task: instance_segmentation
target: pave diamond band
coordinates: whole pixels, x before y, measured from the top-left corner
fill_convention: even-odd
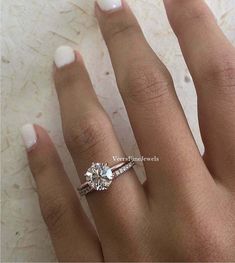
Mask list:
[[[113,168],[111,168],[113,171],[114,178],[118,177],[119,176],[127,171],[132,168],[135,164],[133,161],[128,162],[124,163],[125,164],[120,167],[116,169],[113,170],[114,166]]]
[[[114,179],[123,174],[132,168],[135,164],[133,161],[121,162],[111,167],[109,167],[107,163],[92,163],[91,167],[90,167],[84,175],[87,181],[83,184],[81,186],[78,190],[81,196],[83,196],[95,190],[100,191],[107,190],[111,184],[113,180]]]

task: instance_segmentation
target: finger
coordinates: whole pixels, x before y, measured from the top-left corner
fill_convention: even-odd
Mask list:
[[[205,2],[201,0],[165,0],[165,4],[170,22],[178,38],[184,56],[195,82],[198,94],[199,116],[201,131],[206,150],[205,158],[212,173],[219,178],[221,177],[231,183],[229,175],[233,175],[235,172],[235,110],[234,111],[235,95],[234,89],[235,83],[235,50],[226,38],[216,23],[215,19]]]
[[[57,256],[60,261],[65,262],[102,261],[102,255],[98,238],[93,228],[85,215],[72,186],[64,170],[63,166],[52,142],[47,134],[42,128],[28,124],[22,128],[22,134],[27,149],[29,165],[36,182],[40,205],[43,217],[48,227]]]
[[[146,157],[152,157],[156,155],[160,158],[160,162],[146,162],[145,166],[148,178],[148,189],[153,193],[159,193],[159,189],[165,189],[166,184],[171,187],[177,185],[182,185],[182,180],[186,183],[190,176],[190,188],[193,183],[195,172],[197,173],[196,179],[200,178],[199,174],[203,174],[205,169],[189,128],[180,104],[178,100],[175,92],[170,74],[149,46],[145,39],[136,19],[125,1],[122,1],[122,6],[111,12],[107,12],[103,5],[104,1],[98,1],[98,5],[96,5],[96,15],[110,54],[117,80],[119,89],[127,109],[131,124],[142,155]],[[200,173],[197,172],[198,167],[202,167]]]
[[[68,58],[70,56],[63,51],[68,50],[74,55],[74,51],[70,48],[66,48],[62,47],[57,50],[55,58],[56,67],[54,78],[60,104],[64,134],[66,143],[71,154],[83,184],[84,181],[84,174],[91,165],[92,162],[107,163],[111,166],[117,163],[113,161],[113,156],[117,156],[124,157],[124,154],[119,144],[114,132],[110,121],[97,99],[83,61],[80,55],[76,52],[69,64],[65,65],[58,62],[58,52],[62,58],[64,56]],[[110,260],[114,259],[113,255],[119,252],[114,249],[108,249],[114,242],[120,242],[119,238],[114,238],[115,234],[120,238],[124,238],[122,234],[124,225],[119,222],[123,220],[123,215],[126,214],[125,224],[127,232],[133,230],[132,223],[139,213],[146,210],[145,198],[142,187],[133,170],[131,170],[118,178],[114,181],[108,191],[100,192],[92,192],[87,195],[87,199],[95,220],[103,248],[105,248],[105,256]],[[134,206],[136,209],[129,209]],[[145,207],[143,210],[139,208]]]

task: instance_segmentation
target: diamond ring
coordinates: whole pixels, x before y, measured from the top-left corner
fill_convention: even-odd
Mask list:
[[[109,167],[107,163],[92,163],[91,167],[90,167],[84,175],[86,179],[86,182],[79,187],[78,190],[81,196],[85,195],[95,190],[100,191],[107,190],[111,184],[113,180],[114,179],[131,169],[135,164],[132,160],[127,162],[121,162],[111,167]]]

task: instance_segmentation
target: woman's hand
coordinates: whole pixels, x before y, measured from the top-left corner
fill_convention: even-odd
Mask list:
[[[23,129],[23,135],[28,151],[29,164],[36,181],[42,213],[49,230],[59,261],[235,261],[235,50],[222,33],[209,9],[202,0],[164,0],[165,5],[170,22],[178,38],[182,51],[195,83],[198,97],[199,119],[202,137],[205,147],[205,155],[201,157],[176,94],[171,76],[166,68],[155,54],[146,41],[138,23],[125,1],[115,0],[100,0],[95,9],[96,15],[110,54],[120,92],[124,101],[140,151],[143,156],[160,156],[160,162],[144,162],[147,179],[143,186],[139,181],[133,169],[116,179],[107,191],[88,193],[87,198],[94,219],[98,235],[87,218],[71,185],[58,155],[46,132],[38,126],[27,125]],[[67,47],[61,47],[56,51],[54,79],[61,109],[64,138],[83,184],[84,174],[92,162],[102,162],[114,165],[113,156],[125,157],[110,121],[99,102],[93,89],[81,55]]]

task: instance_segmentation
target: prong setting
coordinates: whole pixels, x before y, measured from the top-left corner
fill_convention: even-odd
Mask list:
[[[86,179],[86,182],[81,185],[78,189],[79,192],[81,196],[82,196],[86,195],[94,190],[98,191],[102,191],[107,190],[110,186],[113,180],[126,172],[132,168],[132,167],[136,164],[132,161],[128,162],[122,162],[115,165],[110,168],[107,163],[95,163],[93,162],[91,166],[84,175]]]
[[[114,176],[111,169],[107,164],[108,163],[92,163],[91,167],[87,170],[86,175],[85,173],[86,180],[90,187],[91,187],[95,190],[100,191],[107,190],[111,184],[114,177]]]

